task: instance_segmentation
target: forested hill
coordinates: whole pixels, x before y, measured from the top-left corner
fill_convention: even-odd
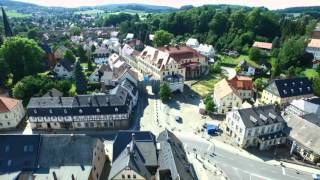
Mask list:
[[[283,13],[304,13],[309,12],[316,13],[320,13],[320,6],[311,6],[309,7],[296,7],[288,8],[277,10],[278,12]],[[319,3],[320,5],[320,2]]]

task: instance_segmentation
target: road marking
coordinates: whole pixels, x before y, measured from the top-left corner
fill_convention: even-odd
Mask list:
[[[213,144],[210,144],[206,151],[209,151],[211,149],[212,145]]]
[[[282,167],[282,171],[283,175],[287,175],[286,174],[284,167]]]

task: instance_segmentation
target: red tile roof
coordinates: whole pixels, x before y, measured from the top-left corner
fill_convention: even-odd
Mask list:
[[[238,90],[252,90],[253,86],[253,83],[252,78],[243,76],[235,76],[235,77],[229,80],[228,81],[229,84],[234,88]]]
[[[255,41],[252,47],[260,48],[264,49],[268,49],[271,50],[272,48],[272,43],[265,42],[261,42]]]
[[[14,107],[18,104],[19,100],[11,98],[5,97],[1,96],[3,97],[0,97],[0,113],[3,113],[11,111]]]
[[[170,57],[171,57],[177,61],[179,62],[182,59],[188,59],[196,57],[201,58],[205,56],[203,56],[195,50],[187,46],[168,46],[166,47],[159,47],[158,49],[164,52],[165,52],[169,53]]]

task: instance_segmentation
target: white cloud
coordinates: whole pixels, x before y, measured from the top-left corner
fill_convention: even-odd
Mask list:
[[[187,5],[191,4],[195,6],[199,6],[205,4],[230,4],[250,6],[263,6],[267,7],[271,9],[279,9],[288,7],[303,6],[320,6],[320,0],[200,0],[196,1],[192,0],[133,0],[135,1],[129,0],[116,0],[118,1],[112,0],[16,0],[18,1],[29,2],[41,5],[50,6],[76,7],[83,6],[90,6],[106,4],[130,3],[139,3],[157,5],[162,5],[166,6],[179,7],[183,5]]]

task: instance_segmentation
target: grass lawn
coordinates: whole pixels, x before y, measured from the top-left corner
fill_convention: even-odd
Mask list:
[[[220,56],[221,60],[220,62],[226,64],[228,64],[232,66],[237,66],[242,60],[246,60],[248,63],[254,67],[259,67],[259,65],[255,62],[249,59],[248,55],[240,55],[239,57],[235,58],[228,56],[222,55]]]
[[[220,75],[214,75],[210,74],[202,78],[196,83],[193,85],[192,86],[192,90],[198,93],[201,97],[205,97],[207,95],[211,93],[213,93],[213,89],[215,84],[222,78]]]
[[[304,75],[309,78],[318,77],[319,77],[319,75],[316,71],[315,69],[309,68],[310,69],[306,69],[301,73]]]
[[[28,17],[32,15],[30,14],[28,14],[20,13],[15,10],[8,10],[7,13],[8,16],[11,17],[19,18]]]

